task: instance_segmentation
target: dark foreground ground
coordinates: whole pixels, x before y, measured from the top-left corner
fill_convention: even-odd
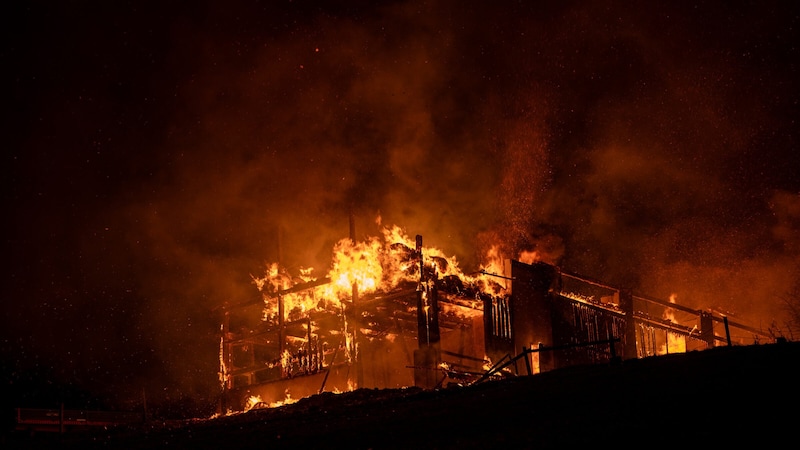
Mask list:
[[[527,377],[521,377],[435,391],[363,389],[343,394],[323,394],[283,407],[211,419],[171,423],[152,423],[146,428],[108,430],[95,434],[38,437],[16,436],[3,444],[8,448],[98,448],[121,449],[165,448],[217,449],[294,448],[407,449],[550,448],[588,444],[667,448],[696,448],[701,444],[714,448],[800,448],[800,379],[797,368],[800,361],[800,343],[786,343],[731,347],[627,361],[612,365],[570,368]]]

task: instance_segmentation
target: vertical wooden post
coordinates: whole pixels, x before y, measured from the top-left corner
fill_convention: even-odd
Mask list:
[[[276,299],[278,308],[278,329],[277,333],[278,349],[278,356],[281,366],[281,376],[284,376],[288,374],[289,368],[283,366],[285,359],[283,354],[286,348],[285,341],[285,320],[284,301],[282,296],[279,292]],[[283,234],[283,227],[279,223],[277,230],[277,257],[278,271],[280,271],[283,264],[282,256],[283,250],[282,246]]]
[[[669,354],[669,331],[667,330],[665,330],[665,354]]]
[[[723,320],[725,331],[727,343],[728,346],[731,346],[732,344],[729,327],[727,316],[723,316]]]
[[[713,320],[711,314],[702,310],[700,313],[700,325],[701,337],[706,341],[708,348],[713,348],[715,345],[714,339]]]
[[[432,389],[440,385],[443,380],[438,380],[436,374],[441,362],[441,358],[439,345],[440,339],[438,324],[438,293],[437,288],[434,284],[429,282],[425,269],[422,248],[422,236],[416,235],[416,255],[419,260],[420,277],[416,292],[417,316],[417,335],[418,345],[414,352],[414,374],[415,386],[427,389]]]
[[[278,350],[282,368],[282,375],[286,375],[289,371],[289,367],[283,367],[285,359],[283,355],[286,349],[285,339],[286,340],[285,320],[284,301],[282,295],[278,293],[277,297],[278,307]]]
[[[615,364],[619,362],[618,359],[616,352],[615,345],[615,339],[613,335],[609,338],[610,354],[610,359],[612,364]]]
[[[312,331],[311,318],[309,314],[306,325],[307,327],[307,336],[306,359],[306,373],[312,373],[314,372],[312,364],[313,357],[312,350]]]
[[[358,284],[353,281],[352,289],[353,323],[353,356],[356,372],[356,387],[361,388],[364,383],[364,376],[361,351],[360,350],[360,328],[361,320],[359,306],[358,307],[359,297]],[[350,239],[352,244],[355,245],[356,241],[355,220],[354,215],[351,208],[349,219],[350,231]]]
[[[222,377],[222,391],[219,398],[218,411],[220,415],[224,415],[227,411],[228,401],[228,392],[233,386],[233,377],[229,375],[232,368],[232,345],[229,340],[230,324],[230,311],[226,303],[224,310],[221,327],[220,328],[221,333],[220,340],[220,365],[219,369]],[[145,408],[144,415],[144,421],[148,422],[147,412]],[[145,391],[143,387],[143,397]]]
[[[636,327],[634,315],[633,295],[631,291],[626,289],[621,289],[619,292],[619,300],[621,309],[625,312],[625,332],[623,348],[623,359],[636,359],[638,355],[636,337]]]
[[[523,347],[523,350],[525,354],[524,358],[525,360],[526,365],[527,373],[529,376],[533,374],[530,358],[531,352],[528,347]]]

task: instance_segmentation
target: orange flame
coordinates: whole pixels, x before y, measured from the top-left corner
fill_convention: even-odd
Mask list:
[[[272,402],[269,405],[270,408],[273,408],[282,406],[294,403],[295,403],[299,400],[292,398],[289,389],[285,389],[285,397],[283,400]]]
[[[660,347],[659,354],[672,353],[682,353],[686,352],[686,340],[684,336],[668,332],[666,334],[666,342]],[[666,308],[663,314],[664,318],[665,319],[673,323],[677,323],[675,316],[675,310],[671,308]],[[676,303],[677,299],[677,295],[673,293],[669,298],[669,303]]]
[[[276,263],[268,265],[264,277],[253,277],[253,281],[264,296],[265,304],[263,319],[267,321],[278,320],[278,295],[283,303],[285,319],[292,319],[306,316],[308,312],[317,310],[340,311],[343,303],[352,298],[354,285],[360,294],[390,291],[404,282],[415,282],[419,280],[419,257],[414,240],[410,239],[402,228],[395,225],[390,227],[382,227],[382,237],[369,237],[361,242],[354,242],[348,238],[342,239],[336,243],[333,249],[331,266],[326,276],[331,282],[300,292],[287,294],[282,292],[298,284],[316,280],[310,268],[301,268],[299,276],[292,276]],[[426,267],[432,268],[439,277],[456,276],[466,284],[475,286],[479,291],[497,295],[505,288],[496,276],[503,273],[503,260],[497,247],[492,247],[487,254],[488,263],[474,276],[464,274],[454,256],[449,256],[437,248],[423,247],[421,254]]]
[[[248,397],[245,407],[245,411],[248,411],[254,408],[261,403],[262,403],[262,400],[260,396],[256,395],[251,395],[253,396]]]

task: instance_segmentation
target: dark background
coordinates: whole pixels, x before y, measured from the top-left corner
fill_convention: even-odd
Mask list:
[[[1,54],[4,70],[4,262],[0,359],[7,406],[134,409],[146,398],[162,415],[208,415],[217,396],[218,307],[258,296],[251,280],[279,258],[290,271],[309,266],[324,276],[334,242],[349,235],[349,214],[354,214],[359,237],[380,233],[375,218],[424,236],[425,243],[457,256],[465,271],[474,270],[493,244],[508,258],[533,250],[547,262],[647,294],[721,312],[756,327],[794,336],[785,307],[800,280],[800,179],[798,175],[798,7],[795,2],[337,2],[214,0],[202,2],[15,2],[4,7]]]

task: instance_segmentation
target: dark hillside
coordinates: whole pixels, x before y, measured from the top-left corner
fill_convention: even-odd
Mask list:
[[[615,365],[577,367],[540,374],[435,391],[405,390],[361,390],[339,395],[325,394],[302,400],[288,406],[208,420],[153,425],[147,430],[114,430],[91,436],[67,437],[57,444],[59,448],[191,448],[195,449],[314,448],[384,449],[433,448],[437,449],[518,447],[527,448],[549,448],[593,443],[650,446],[745,445],[763,448],[789,448],[797,445],[798,409],[800,402],[796,365],[800,358],[800,343],[775,344],[717,348],[710,350],[625,361]]]

